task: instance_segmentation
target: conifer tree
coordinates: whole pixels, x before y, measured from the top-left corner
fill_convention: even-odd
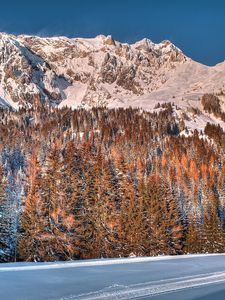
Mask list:
[[[45,233],[46,219],[44,218],[45,214],[45,210],[41,196],[41,168],[37,157],[37,153],[33,151],[29,164],[29,174],[28,181],[29,183],[25,205],[20,224],[20,231],[18,235],[17,244],[17,256],[19,260],[32,261],[37,261],[42,260],[43,251],[44,246],[42,242],[42,235]]]
[[[221,222],[219,219],[218,212],[217,201],[216,196],[212,190],[210,190],[208,196],[208,203],[205,205],[204,210],[204,214],[202,232],[202,252],[206,253],[213,253],[224,252],[225,244],[225,240],[224,233]]]
[[[11,248],[12,238],[12,230],[11,230],[13,225],[11,216],[13,207],[11,207],[7,197],[6,189],[7,189],[7,180],[3,170],[2,166],[0,166],[0,247],[1,261],[8,261],[12,259],[13,251],[12,246]]]
[[[48,260],[60,260],[71,259],[73,256],[73,246],[71,241],[73,238],[68,230],[68,215],[64,212],[64,208],[66,200],[65,188],[63,186],[63,172],[62,167],[61,146],[58,140],[53,146],[47,158],[44,173],[41,178],[41,195],[43,203],[44,218],[45,226],[45,231],[42,236],[42,242],[44,246],[43,253],[43,257]]]
[[[199,233],[199,227],[193,217],[190,217],[188,224],[188,228],[186,236],[185,247],[185,252],[189,254],[190,253],[200,253],[202,245],[201,236]]]

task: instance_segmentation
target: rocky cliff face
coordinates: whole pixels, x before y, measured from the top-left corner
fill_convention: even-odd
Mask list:
[[[3,104],[12,106],[13,107],[35,105],[47,102],[52,103],[50,102],[59,103],[62,99],[62,95],[58,86],[61,80],[44,59],[34,53],[15,37],[4,34],[0,34],[0,79],[1,83],[0,90],[0,95]]]
[[[75,107],[79,105],[106,105],[115,101],[123,103],[125,98],[149,94],[162,86],[179,65],[183,64],[189,60],[178,48],[168,41],[164,41],[159,44],[155,44],[148,39],[144,39],[132,45],[117,42],[110,36],[98,36],[92,39],[84,39],[80,38],[70,39],[65,37],[49,38],[42,38],[34,36],[15,36],[2,33],[0,37],[0,94],[2,105],[9,105],[13,107],[36,105],[43,103],[58,105],[69,105]]]

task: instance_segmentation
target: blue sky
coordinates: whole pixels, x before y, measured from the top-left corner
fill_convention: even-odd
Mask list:
[[[200,62],[210,65],[212,65],[225,60],[225,0],[148,0],[80,0],[12,0],[5,1],[1,0],[0,13],[0,30],[3,31],[16,34],[24,33],[29,34],[38,34],[43,36],[64,35],[71,37],[91,37],[100,34],[111,34],[114,38],[123,42],[133,42],[146,37],[156,42],[166,39],[170,40],[183,50],[187,55]]]

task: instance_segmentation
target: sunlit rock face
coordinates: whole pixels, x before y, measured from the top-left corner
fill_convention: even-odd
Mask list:
[[[115,101],[123,101],[131,96],[138,96],[148,94],[162,86],[169,79],[169,73],[179,65],[185,63],[188,59],[182,52],[169,41],[164,41],[159,44],[155,44],[148,39],[144,39],[132,45],[117,42],[110,36],[101,35],[91,39],[76,38],[72,39],[64,37],[42,38],[35,36],[15,36],[2,33],[0,37],[0,77],[1,81],[0,94],[2,105],[9,105],[15,108],[22,106],[38,105],[43,104],[76,106],[81,105],[106,105]]]

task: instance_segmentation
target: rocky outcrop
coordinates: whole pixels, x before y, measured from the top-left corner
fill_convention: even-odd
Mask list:
[[[34,53],[31,49],[27,48],[24,44],[15,37],[4,34],[0,34],[0,68],[1,88],[4,92],[4,98],[8,99],[20,106],[34,105],[53,102],[59,103],[62,101],[63,97],[59,87],[57,87],[58,83],[62,81],[43,58]]]

